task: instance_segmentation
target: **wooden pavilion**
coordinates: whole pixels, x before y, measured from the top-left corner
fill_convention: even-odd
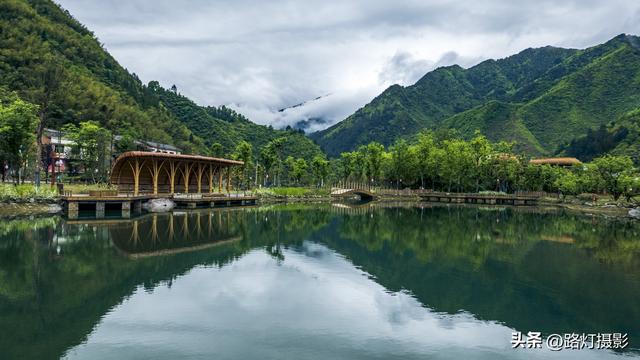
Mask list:
[[[201,193],[206,192],[213,194],[217,186],[218,193],[222,193],[224,186],[229,193],[231,189],[231,167],[236,166],[242,166],[244,162],[233,160],[195,155],[170,154],[155,152],[129,151],[122,154],[115,160],[112,168],[110,183],[117,186],[119,194],[127,193],[136,196],[143,194],[150,194],[154,195],[163,194],[173,195],[177,193]]]

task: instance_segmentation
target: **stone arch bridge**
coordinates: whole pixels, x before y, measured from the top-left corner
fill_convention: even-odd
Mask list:
[[[331,196],[335,198],[350,198],[355,196],[360,197],[361,200],[374,200],[377,196],[372,190],[354,187],[355,188],[343,188],[335,187],[331,189]]]

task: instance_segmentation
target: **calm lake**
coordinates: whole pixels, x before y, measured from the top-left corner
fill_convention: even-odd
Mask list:
[[[87,220],[69,221],[56,217],[0,221],[0,359],[412,359],[495,359],[563,358],[575,359],[640,358],[640,223],[541,209],[449,206],[327,205],[289,205],[150,214],[131,220]],[[622,351],[587,349],[550,351],[543,340],[542,349],[511,348],[512,332],[541,332],[544,339],[551,334],[627,333],[629,346]]]

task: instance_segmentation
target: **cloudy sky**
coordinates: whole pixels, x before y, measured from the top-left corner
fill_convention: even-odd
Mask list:
[[[304,1],[294,0],[267,1],[255,0],[217,1],[197,0],[179,1],[159,0],[58,0],[60,4],[91,29],[119,62],[146,82],[156,80],[166,87],[176,84],[180,92],[203,105],[229,105],[259,123],[281,127],[309,118],[323,118],[330,124],[343,119],[392,84],[410,85],[430,70],[442,65],[459,64],[467,68],[487,58],[501,58],[528,48],[548,45],[581,48],[601,43],[620,33],[640,34],[640,2],[636,0],[597,0],[553,1],[546,0],[504,1],[427,0],[417,1],[388,1],[366,0],[343,1],[315,0]],[[289,107],[307,101],[304,105],[281,112],[277,109]],[[327,125],[316,125],[313,130]]]

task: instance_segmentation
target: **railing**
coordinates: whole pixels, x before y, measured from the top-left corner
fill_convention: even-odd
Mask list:
[[[432,189],[414,189],[406,188],[402,189],[390,187],[371,186],[364,183],[354,182],[340,182],[335,184],[331,189],[331,194],[339,194],[353,190],[365,190],[378,195],[401,196],[418,196],[431,194],[435,196],[464,197],[483,197],[506,198],[520,197],[527,198],[539,198],[546,197],[559,198],[560,195],[556,193],[550,193],[542,191],[517,191],[513,193],[486,192],[470,193],[448,192],[437,192]]]

